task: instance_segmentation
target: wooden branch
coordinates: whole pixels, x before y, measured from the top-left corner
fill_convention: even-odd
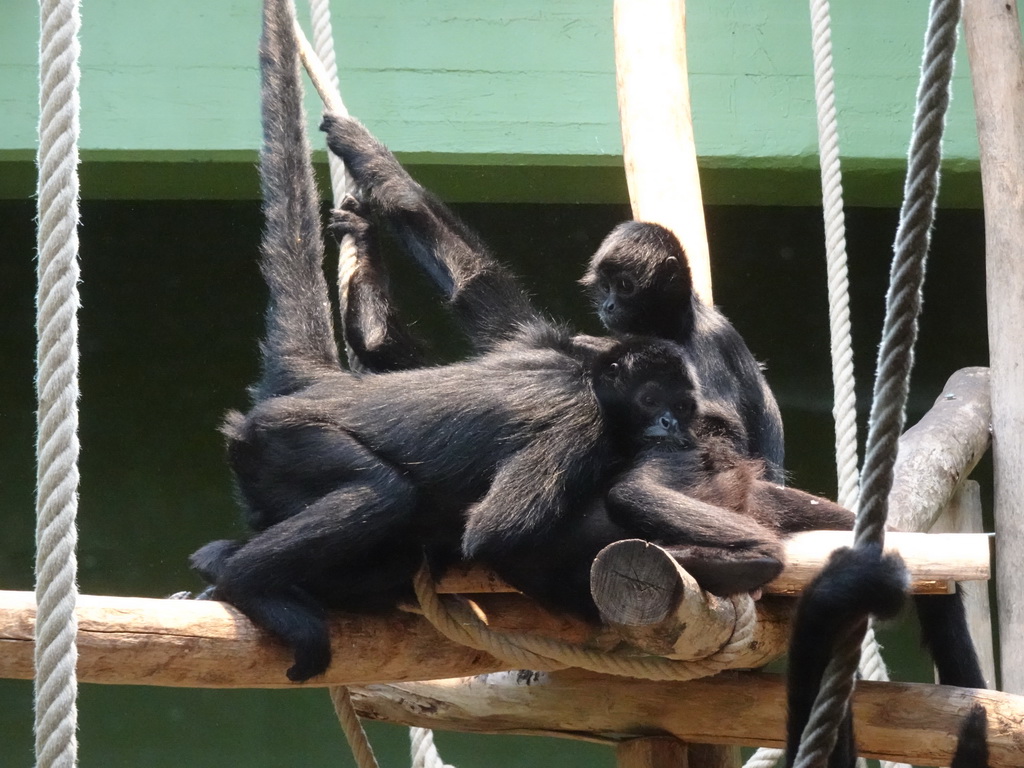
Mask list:
[[[617,741],[630,736],[665,734],[687,741],[752,746],[784,746],[785,682],[780,676],[758,673],[733,673],[682,683],[665,683],[601,677],[583,672],[532,673],[499,673],[476,678],[355,688],[352,695],[357,709],[365,717],[403,724],[470,732],[531,734]],[[949,765],[960,721],[975,701],[984,705],[988,713],[988,733],[991,768],[1019,768],[1024,754],[1024,697],[992,691],[919,684],[859,682],[852,701],[859,745],[864,756],[909,762],[920,765]]]
[[[973,367],[957,371],[950,378],[933,406],[920,421],[900,438],[898,456],[894,471],[893,487],[889,497],[889,522],[894,528],[904,531],[925,531],[930,529],[959,486],[967,477],[988,448],[992,415],[989,394],[989,372],[987,368]]]
[[[904,560],[911,577],[910,591],[916,594],[940,594],[953,592],[952,582],[990,579],[991,548],[992,538],[987,534],[935,534],[894,532],[886,532],[885,550],[898,552]],[[786,567],[782,574],[764,588],[767,594],[797,594],[821,570],[831,552],[842,546],[851,546],[853,541],[852,532],[838,531],[812,531],[793,535],[786,542]]]
[[[258,630],[234,608],[219,602],[82,596],[77,609],[79,626],[79,678],[84,682],[202,687],[291,687],[283,673],[292,660],[287,650]],[[426,679],[497,671],[509,666],[483,653],[460,647],[443,638],[420,616],[398,613],[385,617],[336,615],[331,619],[335,665],[312,685],[326,685]],[[989,537],[982,535],[889,534],[887,541],[904,553],[912,572],[919,568],[944,584],[944,578],[986,578]],[[606,629],[550,614],[520,596],[492,595],[475,598],[489,625],[499,631],[540,633],[589,647],[608,649],[618,638]],[[35,608],[33,593],[0,591],[0,678],[31,678]],[[784,609],[766,601],[759,605],[760,628],[745,663],[753,666],[784,651]],[[807,562],[823,562],[828,549],[850,538],[844,532],[818,532],[794,537],[794,541],[823,539],[809,556],[793,556],[804,573],[783,584],[783,592],[793,589],[814,570]],[[684,647],[686,642],[704,642],[694,630],[692,639],[681,639],[678,620],[673,630],[650,628],[637,637],[647,636],[654,649]],[[702,608],[694,603],[707,621],[729,628],[732,618],[725,608]],[[954,565],[937,569],[924,567],[946,559]],[[705,597],[691,587],[691,596]]]
[[[1024,51],[1016,0],[972,0],[964,4],[964,24],[977,119],[985,221],[987,312],[992,388],[992,423],[994,438],[995,529],[1000,537],[1000,558],[997,564],[998,610],[1000,627],[1002,688],[1024,694],[1024,571],[1019,567],[1024,555],[1024,467],[1024,306],[1019,298],[1024,294],[1024,98]]]
[[[691,118],[686,54],[685,3],[678,0],[617,0],[614,4],[614,30],[618,101],[623,140],[624,162],[633,214],[636,219],[659,223],[674,231],[686,251],[696,292],[705,303],[712,304],[712,295],[708,245]]]

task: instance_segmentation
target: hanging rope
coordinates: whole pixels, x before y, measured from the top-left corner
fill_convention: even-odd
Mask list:
[[[80,9],[77,0],[43,0],[41,7],[38,185],[37,396],[38,407],[36,532],[35,723],[36,764],[40,768],[70,768],[77,763],[76,601],[76,523],[79,479],[77,311],[79,307],[78,220],[79,52]]]
[[[898,438],[903,429],[924,275],[938,189],[942,134],[947,110],[961,0],[932,0],[927,31],[900,220],[895,240],[885,318],[877,368],[862,484],[861,507],[855,529],[855,546],[883,542]],[[852,632],[846,643],[836,649],[824,677],[794,765],[798,768],[818,768],[825,765],[835,743],[836,729],[847,708],[860,652],[860,645],[867,628],[866,620]]]
[[[325,66],[322,60],[324,56],[313,49],[297,21],[294,25],[295,40],[305,69],[327,110],[338,115],[349,115],[339,91],[327,0],[309,0],[314,24],[319,26],[315,34],[319,45],[326,49],[325,55],[331,66]],[[340,320],[343,326],[345,317],[344,308],[347,304],[348,286],[357,266],[357,250],[352,236],[345,236],[339,246],[338,265],[338,287],[339,305],[342,309]],[[345,195],[356,195],[358,190],[340,159],[328,152],[328,157],[335,205],[339,204]],[[345,342],[349,369],[356,371],[362,371],[364,367]]]
[[[309,43],[299,25],[295,25],[296,40],[305,68],[328,110],[336,114],[347,115],[347,111],[341,99],[328,0],[309,0],[315,49]],[[330,694],[338,717],[360,768],[378,768],[370,743],[352,705],[348,689],[344,687],[331,687]],[[409,728],[411,744],[412,768],[448,768],[437,751],[431,729]],[[342,324],[348,299],[348,287],[357,265],[355,240],[347,235],[339,246],[338,275],[338,293]],[[332,153],[327,153],[335,206],[347,195],[356,195],[357,189],[343,162]],[[362,363],[346,344],[349,367],[354,370],[362,370]]]
[[[834,77],[830,25],[830,8],[828,0],[811,0],[812,40],[825,237],[834,396],[833,414],[836,427],[836,453],[838,484],[838,502],[847,509],[856,510],[858,493],[856,403],[849,303],[849,291],[842,182],[834,90]]]

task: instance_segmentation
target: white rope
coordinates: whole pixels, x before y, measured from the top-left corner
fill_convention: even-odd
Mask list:
[[[79,52],[80,9],[77,0],[41,0],[40,107],[37,202],[38,224],[37,353],[37,397],[38,405],[36,533],[35,726],[36,765],[40,768],[72,768],[77,762],[76,604],[77,600],[76,567],[78,484],[78,378],[77,311],[79,307],[78,220]]]
[[[842,182],[834,90],[834,73],[831,42],[829,0],[810,0],[816,105],[825,234],[834,397],[833,414],[836,426],[836,453],[838,484],[837,501],[845,507],[856,512],[858,491],[856,403],[849,304],[849,291]]]
[[[314,42],[312,48],[300,27],[296,24],[296,38],[305,67],[327,108],[335,114],[348,114],[341,98],[328,0],[309,0]],[[376,768],[376,762],[368,740],[351,705],[347,689],[343,687],[331,688],[331,697],[360,768]],[[434,745],[432,730],[420,728],[409,728],[413,768],[451,768],[444,764]],[[346,236],[339,247],[338,270],[339,305],[342,309],[341,319],[344,323],[344,308],[347,304],[349,282],[357,264],[355,242],[351,236]],[[336,207],[346,195],[356,195],[357,189],[343,162],[333,153],[327,152],[334,202]],[[355,369],[362,367],[349,348],[348,357],[350,367]]]
[[[412,768],[453,768],[442,760],[434,742],[434,735],[431,729],[416,727],[409,727],[410,749],[412,764]]]
[[[832,368],[834,393],[835,444],[838,488],[837,499],[841,505],[856,512],[859,504],[858,493],[856,399],[849,300],[848,255],[846,250],[845,223],[831,37],[830,0],[810,0],[816,105],[826,250]],[[860,675],[868,680],[889,681],[889,675],[873,630],[870,625],[862,644]],[[907,764],[882,761],[882,768],[909,768]]]
[[[328,55],[330,67],[324,65],[319,54],[313,49],[300,26],[296,23],[294,28],[296,43],[304,66],[327,111],[347,117],[348,112],[340,95],[329,21],[329,11],[316,5],[327,5],[326,0],[310,0],[314,24],[320,23],[321,28],[316,34],[319,44],[330,48]],[[342,309],[340,321],[344,324],[350,280],[357,266],[357,250],[354,238],[345,235],[339,247],[338,264],[338,289],[339,305]],[[347,194],[356,196],[358,190],[340,159],[328,152],[335,206]],[[346,343],[347,359],[351,370],[363,370],[363,365]],[[321,27],[326,23],[326,30]]]

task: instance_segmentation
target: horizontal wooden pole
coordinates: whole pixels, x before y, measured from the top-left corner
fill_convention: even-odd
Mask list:
[[[615,741],[634,735],[668,734],[689,742],[782,747],[784,742],[785,682],[780,676],[761,673],[733,673],[687,682],[665,683],[606,677],[575,671],[548,673],[498,673],[475,678],[354,688],[353,699],[359,713],[369,718],[410,725],[470,732],[528,734]],[[961,721],[975,702],[987,708],[990,768],[1021,768],[1024,750],[1024,697],[993,691],[907,683],[880,683],[859,681],[852,699],[858,744],[862,755],[923,765],[948,765]]]
[[[247,688],[293,687],[283,674],[292,661],[289,652],[228,604],[215,601],[169,600],[82,595],[78,607],[78,677],[82,682],[180,687]],[[304,685],[317,686],[432,679],[505,670],[512,665],[445,639],[420,615],[398,611],[388,616],[333,615],[332,620],[333,663],[326,674]],[[521,595],[496,594],[474,596],[473,605],[491,629],[500,632],[540,635],[598,651],[621,647],[623,637],[613,628],[597,626],[544,610]],[[33,674],[34,594],[27,592],[0,591],[0,678],[30,679]],[[732,668],[757,667],[785,653],[791,600],[765,600],[757,605],[758,622],[746,649],[733,660]],[[722,615],[728,631],[720,645],[727,641],[736,618]],[[678,640],[684,629],[676,632],[679,647],[685,649],[687,642]],[[681,652],[675,657],[694,657]]]
[[[293,687],[283,672],[293,662],[289,651],[262,632],[231,606],[217,601],[168,600],[82,595],[78,603],[78,675],[81,682],[182,687],[231,688],[260,688]],[[328,685],[426,679],[496,671],[508,667],[486,654],[454,644],[437,633],[422,617],[398,612],[387,617],[337,616],[331,620],[335,663],[314,685]],[[32,592],[0,591],[0,678],[32,679],[35,602]]]
[[[987,534],[934,534],[891,532],[886,534],[886,550],[900,552],[911,573],[911,592],[923,594],[941,594],[951,592],[953,582],[989,579],[991,569],[991,537]],[[852,533],[843,531],[813,531],[793,535],[786,540],[786,568],[780,576],[764,588],[765,594],[797,594],[822,567],[832,550],[852,544]],[[490,571],[476,566],[459,566],[448,570],[437,585],[440,593],[466,594],[516,591]]]
[[[954,582],[984,580],[990,578],[992,537],[987,534],[944,534],[887,532],[885,536],[885,551],[900,553],[910,573],[910,591],[916,594],[939,594],[952,592]],[[812,531],[793,535],[786,542],[786,567],[779,577],[766,586],[765,592],[772,594],[797,594],[821,570],[831,552],[840,547],[853,545],[853,533],[844,531]]]

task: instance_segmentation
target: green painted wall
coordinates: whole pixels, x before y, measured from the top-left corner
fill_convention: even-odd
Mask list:
[[[380,0],[370,3],[334,2],[335,34],[347,105],[444,195],[452,199],[621,201],[624,195],[615,94],[610,3],[591,0]],[[256,193],[252,164],[258,137],[256,52],[259,3],[236,0],[92,0],[84,6],[82,100],[83,188],[88,197],[250,197]],[[817,194],[816,143],[807,4],[772,0],[689,0],[688,37],[696,136],[709,202],[814,202]],[[854,202],[889,205],[899,198],[901,168],[909,129],[927,5],[920,0],[838,0],[833,4],[838,96],[849,193]],[[36,118],[36,5],[5,2],[0,46],[0,195],[21,196],[31,190]],[[948,130],[946,191],[952,203],[974,204],[979,195],[973,109],[966,59],[961,54]]]

